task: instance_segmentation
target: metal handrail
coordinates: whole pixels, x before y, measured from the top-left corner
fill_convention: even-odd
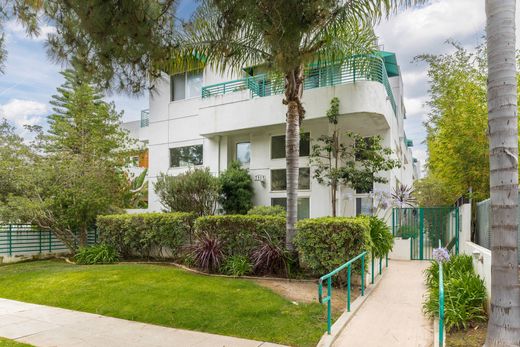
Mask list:
[[[444,295],[443,272],[443,266],[442,261],[438,260],[439,268],[439,347],[443,347],[444,345]],[[442,245],[440,239],[439,242],[439,247],[440,249]]]
[[[360,80],[369,81],[375,81],[383,84],[395,115],[397,116],[397,107],[383,59],[375,55],[364,55],[360,56],[354,56],[348,59],[338,62],[319,67],[307,67],[304,73],[304,89],[311,89],[330,86],[353,83]],[[223,95],[239,91],[249,90],[252,97],[262,97],[271,95],[282,94],[284,90],[284,80],[278,76],[265,74],[261,74],[231,81],[223,82],[202,87],[201,94],[202,98],[219,95]]]

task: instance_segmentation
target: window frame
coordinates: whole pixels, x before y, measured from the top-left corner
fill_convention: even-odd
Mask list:
[[[245,167],[249,167],[251,162],[251,152],[252,154],[251,147],[251,142],[250,140],[248,141],[239,141],[235,142],[235,148],[234,159],[239,162],[241,166]],[[249,162],[245,163],[240,162],[238,159],[238,145],[243,144],[247,144],[245,143],[249,144]]]
[[[305,217],[301,219],[311,218],[312,213],[311,212],[312,207],[311,202],[311,196],[300,196],[302,197],[298,197],[297,200],[301,200],[306,199],[308,202],[308,217]],[[287,196],[271,196],[270,199],[270,206],[276,206],[274,205],[273,204],[273,200],[276,199],[285,199],[285,208],[287,205]],[[298,220],[301,220],[299,217]],[[300,211],[300,209],[297,210]]]
[[[271,168],[270,170],[269,168],[270,180],[270,192],[284,192],[288,191],[286,186],[285,189],[277,190],[279,189],[273,189],[273,171],[284,171],[285,173],[285,179],[287,179],[287,169],[285,168]],[[299,170],[299,178],[301,177],[301,170],[307,169],[309,173],[309,184],[308,188],[302,188],[298,187],[297,191],[310,191],[311,189],[312,176],[311,175],[311,170],[310,166],[306,166],[304,167],[300,167]],[[298,180],[299,186],[301,181],[301,180],[300,179]]]
[[[284,159],[286,158],[285,151],[285,134],[280,134],[278,135],[270,135],[269,144],[270,160],[279,160]],[[284,146],[284,155],[283,157],[273,158],[273,138],[276,137],[284,137],[284,142],[283,140]],[[303,133],[303,135],[309,134],[308,135],[308,142],[309,146],[307,155],[301,155],[301,137],[300,140],[300,153],[299,158],[307,158],[310,156],[311,150],[311,133],[312,132],[308,131]],[[299,135],[302,136],[302,134]]]
[[[168,147],[169,153],[169,168],[172,169],[184,168],[195,167],[200,167],[204,165],[204,145],[202,144],[194,144],[190,145],[173,147]],[[202,150],[201,162],[202,163],[198,164],[191,163],[187,165],[181,165],[179,161],[179,166],[173,166],[172,163],[172,150],[177,149],[191,147],[197,147],[195,146],[200,146]]]
[[[203,68],[199,69],[195,69],[187,71],[181,73],[173,74],[169,76],[170,90],[170,102],[176,102],[193,99],[197,98],[201,98],[201,93],[199,94],[200,95],[187,97],[188,85],[188,73],[199,71],[201,72],[201,90],[204,85],[205,73],[205,72]],[[184,83],[184,98],[182,99],[174,100],[174,90],[173,77],[178,75],[183,75]]]

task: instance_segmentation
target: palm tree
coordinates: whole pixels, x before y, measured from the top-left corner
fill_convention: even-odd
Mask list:
[[[520,346],[520,288],[518,280],[517,253],[518,224],[517,220],[518,198],[518,163],[517,96],[515,42],[515,0],[486,0],[488,72],[488,120],[490,151],[490,192],[492,217],[491,234],[492,262],[491,267],[492,284],[491,307],[486,346]]]
[[[202,3],[191,24],[186,27],[186,33],[180,45],[184,50],[184,58],[195,53],[203,58],[207,64],[222,72],[232,70],[237,71],[246,66],[262,65],[271,73],[283,79],[284,103],[287,107],[286,118],[287,213],[287,245],[292,250],[292,240],[295,234],[295,225],[297,214],[297,199],[300,128],[305,112],[302,101],[304,70],[309,63],[323,63],[340,61],[351,55],[373,52],[376,48],[376,37],[373,31],[374,24],[382,17],[402,7],[421,2],[423,0],[358,0],[354,1],[334,0],[207,0]]]

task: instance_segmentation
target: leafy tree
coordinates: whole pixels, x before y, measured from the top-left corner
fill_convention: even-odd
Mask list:
[[[24,189],[21,177],[27,174],[30,170],[30,166],[33,160],[33,153],[28,145],[23,142],[23,138],[16,134],[15,128],[8,123],[6,119],[2,119],[0,123],[0,203],[5,203],[9,195],[13,194],[17,195],[22,193]]]
[[[214,214],[218,203],[220,186],[219,185],[219,180],[211,174],[208,168],[203,169],[195,169],[176,176],[172,176],[164,174],[160,174],[154,185],[154,189],[162,204],[168,211],[183,212],[193,212],[200,216]]]
[[[353,54],[368,53],[376,49],[373,25],[382,16],[398,8],[420,2],[416,0],[370,0],[350,1],[328,0],[205,0],[195,15],[194,21],[187,29],[180,46],[182,56],[171,64],[177,66],[196,52],[203,58],[205,62],[221,71],[232,70],[239,71],[245,66],[261,65],[276,77],[283,79],[284,103],[287,107],[286,118],[287,211],[287,245],[291,251],[293,248],[292,241],[296,232],[299,147],[299,138],[300,128],[305,112],[302,102],[303,86],[306,65],[315,62],[322,64],[339,61]]]
[[[431,175],[421,179],[414,182],[414,194],[417,200],[418,205],[422,207],[428,207],[445,206],[453,204],[453,200],[450,200],[451,193],[447,191],[446,186],[441,183],[438,179]]]
[[[327,113],[327,117],[332,130],[331,135],[321,135],[312,147],[310,160],[314,168],[314,177],[319,183],[330,187],[331,193],[332,216],[336,217],[337,193],[339,186],[348,186],[355,190],[369,192],[373,190],[373,183],[387,183],[387,179],[376,174],[383,171],[387,171],[400,166],[399,161],[390,158],[392,150],[381,145],[381,136],[364,137],[351,132],[346,132],[345,137],[342,142],[341,131],[338,126],[339,106],[339,99],[334,97],[331,101],[331,106]]]
[[[116,112],[113,104],[108,104],[102,100],[99,91],[89,84],[89,80],[74,71],[67,70],[63,73],[65,81],[51,101],[54,112],[49,118],[49,130],[46,134],[41,128],[33,128],[37,137],[32,145],[34,159],[26,169],[28,174],[21,177],[24,190],[8,197],[6,204],[3,209],[5,220],[34,223],[44,230],[50,230],[72,250],[87,244],[87,229],[93,228],[97,215],[108,213],[121,206],[126,184],[123,170],[129,154],[126,150],[130,144],[126,133],[120,129],[121,114]]]
[[[515,50],[515,0],[486,0],[488,76],[487,80],[490,171],[490,198],[492,218],[491,229],[491,248],[492,252],[491,271],[492,288],[490,317],[487,331],[486,346],[520,346],[520,289],[517,264],[518,246],[518,107],[517,102],[518,92]]]
[[[219,176],[221,196],[220,202],[224,210],[227,214],[246,214],[252,207],[252,199],[254,195],[254,192],[252,184],[252,179],[247,169],[242,168],[238,160],[231,163],[230,167]]]

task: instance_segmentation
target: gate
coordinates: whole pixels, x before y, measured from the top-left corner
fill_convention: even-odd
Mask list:
[[[446,248],[453,254],[458,254],[459,248],[459,211],[458,207],[420,207],[416,208],[394,208],[392,212],[392,230],[394,237],[400,237],[404,239],[410,239],[410,259],[415,260],[431,260],[433,256],[433,249],[438,247],[440,241],[442,246]]]

